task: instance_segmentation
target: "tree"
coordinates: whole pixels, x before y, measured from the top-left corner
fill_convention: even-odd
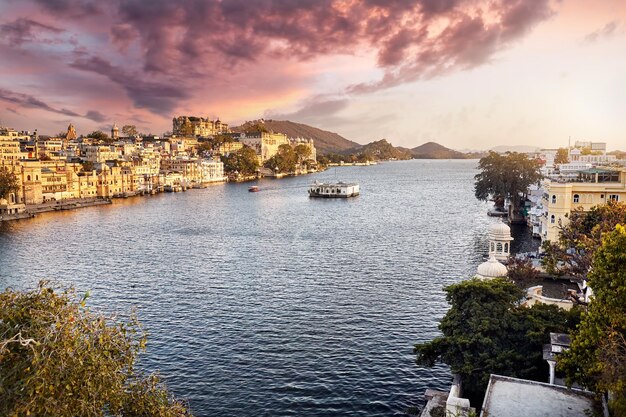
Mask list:
[[[555,156],[554,163],[557,164],[562,164],[569,163],[569,154],[568,149],[564,148],[559,148]]]
[[[475,195],[477,199],[485,201],[501,197],[509,200],[513,208],[513,213],[518,213],[530,185],[538,182],[542,177],[539,170],[541,164],[538,160],[530,159],[524,154],[514,152],[503,155],[490,151],[488,155],[480,159],[478,168],[482,171],[475,176]]]
[[[110,142],[111,138],[103,132],[99,130],[91,132],[87,136],[87,137],[92,138],[98,141],[106,142]]]
[[[139,134],[137,129],[135,125],[124,125],[122,128],[122,133],[123,133],[125,137],[131,137],[138,136]]]
[[[578,310],[568,312],[553,305],[536,304],[531,309],[519,305],[519,301],[523,295],[523,291],[504,277],[486,281],[474,278],[445,288],[447,299],[452,306],[441,321],[439,327],[443,335],[429,342],[416,345],[414,351],[417,355],[417,364],[424,366],[432,366],[437,362],[443,362],[449,365],[452,372],[460,375],[464,392],[474,406],[480,406],[491,373],[535,380],[546,380],[548,376],[548,367],[542,356],[542,346],[549,341],[549,332],[566,332],[574,327],[578,320]]]
[[[539,272],[533,265],[531,260],[527,258],[521,258],[511,257],[507,266],[508,272],[507,276],[514,283],[523,288],[527,288],[529,284],[535,282],[539,276]]]
[[[256,173],[259,167],[258,157],[257,156],[255,150],[247,146],[243,146],[242,148],[223,157],[222,160],[224,164],[225,171],[231,173],[235,171],[242,175],[252,175]]]
[[[82,166],[81,171],[84,172],[91,173],[95,168],[94,163],[91,161],[84,161],[83,163],[82,161]]]
[[[568,216],[569,220],[566,225],[560,225],[559,242],[544,242],[542,248],[545,254],[542,263],[548,273],[556,275],[570,275],[579,279],[585,279],[592,263],[593,255],[602,243],[602,234],[613,230],[617,224],[626,224],[626,203],[608,202],[607,204],[596,206],[586,212],[579,208],[572,210]]]
[[[298,163],[302,163],[308,159],[311,155],[311,148],[308,146],[304,144],[299,144],[295,146],[294,151],[297,157]]]
[[[6,166],[0,166],[0,199],[4,199],[8,198],[10,194],[19,190],[19,182],[17,176]]]
[[[298,162],[298,157],[292,146],[288,144],[284,144],[279,146],[277,154],[272,157],[265,162],[264,166],[273,170],[277,170],[279,172],[286,173],[295,171],[296,165]]]
[[[612,395],[609,404],[614,416],[626,416],[626,238],[626,226],[617,224],[613,231],[604,235],[601,246],[596,251],[593,258],[593,267],[589,275],[589,285],[593,289],[594,295],[572,340],[570,349],[559,358],[558,367],[566,372],[568,383],[577,382],[595,392],[609,391]]]
[[[134,369],[137,353],[145,348],[146,338],[135,318],[126,323],[92,312],[86,305],[87,295],[79,300],[72,289],[57,293],[43,281],[36,290],[20,292],[8,289],[0,294],[0,415],[7,416],[27,415],[38,416],[51,415],[63,417],[78,416],[155,416],[170,417],[191,415],[185,405],[170,395],[155,375],[143,376]]]

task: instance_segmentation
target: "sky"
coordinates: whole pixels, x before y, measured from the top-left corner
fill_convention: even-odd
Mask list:
[[[362,144],[385,138],[397,146],[414,147],[431,140],[454,149],[487,149],[498,145],[566,146],[569,140],[606,141],[609,149],[626,149],[626,0],[264,0],[0,0],[0,125],[47,134],[62,132],[73,122],[79,134],[131,123],[145,133],[161,134],[171,129],[173,116],[190,115],[217,118],[231,125],[259,118],[296,121],[329,130]]]

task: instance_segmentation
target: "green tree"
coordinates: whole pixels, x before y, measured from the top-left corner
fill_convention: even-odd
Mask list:
[[[532,261],[527,258],[521,258],[511,257],[511,258],[507,266],[508,271],[507,275],[509,279],[522,288],[527,288],[531,283],[536,282],[540,272],[534,267]]]
[[[566,372],[569,383],[576,382],[595,392],[612,392],[609,404],[614,416],[626,416],[626,227],[617,224],[613,231],[604,235],[601,246],[596,251],[593,258],[593,267],[589,275],[589,285],[593,289],[594,297],[590,302],[587,311],[583,313],[582,320],[573,337],[570,349],[559,358],[558,367]]]
[[[127,417],[152,416],[170,417],[191,415],[185,405],[171,396],[156,375],[143,376],[136,371],[135,364],[137,353],[145,348],[146,338],[135,318],[126,323],[90,311],[86,304],[86,296],[79,300],[71,289],[58,293],[43,283],[35,290],[21,292],[8,289],[0,294],[0,416],[123,416]]]
[[[552,242],[546,241],[541,245],[545,255],[542,262],[548,273],[556,275],[569,275],[582,280],[586,277],[591,265],[594,253],[602,243],[602,234],[613,230],[617,224],[626,224],[626,203],[608,202],[607,204],[595,206],[586,212],[579,208],[572,210],[568,217],[567,224],[560,226],[559,242]]]
[[[302,163],[310,158],[311,154],[311,148],[308,146],[304,144],[299,144],[294,147],[294,151],[296,155],[298,162],[298,163]]]
[[[279,146],[277,154],[272,157],[265,162],[264,166],[273,170],[283,173],[287,173],[295,171],[296,166],[298,162],[298,157],[292,146],[288,144],[284,144]]]
[[[523,291],[507,279],[480,280],[475,278],[445,288],[447,299],[452,306],[441,321],[439,327],[443,335],[429,342],[416,345],[417,363],[422,366],[432,366],[437,362],[443,362],[450,366],[452,372],[460,375],[465,394],[474,406],[480,407],[490,374],[494,373],[502,375],[542,381],[548,378],[548,367],[542,356],[542,346],[549,341],[549,332],[566,332],[574,327],[577,322],[578,314],[576,310],[568,312],[553,305],[536,304],[531,308],[520,306],[519,301],[523,295]]]
[[[564,148],[559,148],[555,156],[554,163],[557,164],[562,164],[569,163],[569,154],[568,149]]]
[[[0,199],[4,198],[8,198],[10,194],[19,190],[19,182],[17,176],[6,166],[0,166]]]
[[[480,159],[478,167],[480,171],[475,177],[475,195],[477,199],[485,201],[492,199],[496,200],[499,198],[508,199],[513,208],[513,213],[519,213],[526,195],[529,186],[538,182],[542,177],[539,170],[541,164],[538,160],[530,159],[524,154],[514,152],[503,155],[490,151],[488,155]]]
[[[99,130],[91,132],[87,136],[87,137],[92,138],[98,141],[106,142],[110,142],[112,140],[111,139],[108,135],[103,132]]]
[[[124,125],[122,128],[122,133],[123,133],[125,137],[133,137],[139,135],[138,131],[135,125]]]
[[[257,156],[255,150],[248,146],[244,146],[240,149],[231,153],[227,156],[221,157],[224,164],[225,171],[229,173],[237,172],[242,175],[254,175],[257,171],[259,167],[258,157]]]
[[[82,164],[81,171],[84,172],[91,173],[95,168],[94,163],[91,161],[83,161]]]

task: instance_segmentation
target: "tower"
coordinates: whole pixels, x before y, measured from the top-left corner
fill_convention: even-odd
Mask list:
[[[111,137],[114,141],[115,140],[119,138],[119,129],[115,123],[114,124],[111,130]]]
[[[489,239],[489,256],[501,261],[506,261],[510,255],[510,243],[513,239],[510,232],[510,227],[503,222],[499,222],[490,226],[488,235]]]
[[[74,125],[70,123],[67,129],[65,140],[68,141],[75,140],[77,137],[76,131]]]

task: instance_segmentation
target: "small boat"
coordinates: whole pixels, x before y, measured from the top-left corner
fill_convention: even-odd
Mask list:
[[[260,190],[258,186],[250,186],[249,188],[248,186],[248,191],[251,192],[259,192]]]
[[[322,183],[317,181],[309,187],[308,192],[310,197],[333,198],[345,198],[357,196],[360,194],[359,184],[355,183],[346,183],[342,182],[330,183]]]

